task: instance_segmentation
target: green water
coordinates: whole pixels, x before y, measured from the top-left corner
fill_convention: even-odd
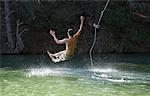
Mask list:
[[[18,56],[16,55],[10,55],[12,56],[5,55],[1,57],[0,80],[0,85],[1,87],[0,92],[0,96],[150,96],[150,54],[131,54],[129,55],[125,54],[119,55],[121,54],[103,54],[99,55],[94,55],[94,68],[90,68],[90,63],[88,56],[75,56],[72,60],[55,64],[51,62],[47,56],[31,55],[33,56],[23,55]]]

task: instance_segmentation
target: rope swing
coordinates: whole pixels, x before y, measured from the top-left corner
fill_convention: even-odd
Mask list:
[[[99,27],[100,29],[100,25],[99,25],[102,19],[102,17],[107,7],[110,0],[107,0],[107,1],[103,10],[102,10],[98,21],[96,25],[94,22],[93,26],[95,27],[94,40],[92,45],[90,49],[89,55],[90,55],[91,66],[92,68],[94,64],[93,61],[92,52],[96,42],[97,30]]]

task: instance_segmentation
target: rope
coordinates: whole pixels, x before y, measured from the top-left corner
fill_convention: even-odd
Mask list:
[[[100,28],[100,27],[99,23],[101,22],[103,14],[105,11],[107,7],[110,0],[107,0],[107,1],[103,10],[102,10],[98,21],[96,25],[95,22],[93,26],[95,27],[94,38],[94,40],[92,45],[90,49],[89,55],[90,55],[91,66],[92,68],[94,64],[93,61],[92,52],[96,42],[97,37],[96,39],[97,33],[97,29]]]

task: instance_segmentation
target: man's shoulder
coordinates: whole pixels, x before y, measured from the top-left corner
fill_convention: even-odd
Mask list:
[[[64,38],[64,41],[67,42],[69,41],[69,38]]]
[[[72,38],[68,38],[65,40],[69,42],[70,41],[72,41],[76,39],[75,37],[70,37]]]

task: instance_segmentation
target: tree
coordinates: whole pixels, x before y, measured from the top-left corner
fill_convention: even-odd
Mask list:
[[[7,0],[4,0],[5,10],[5,18],[6,32],[8,41],[6,45],[8,45],[9,49],[10,49],[9,52],[9,53],[13,53],[14,52],[13,48],[14,50],[14,41],[12,35],[11,21],[10,16],[14,11],[15,10],[11,11],[10,12],[9,3]]]
[[[4,3],[4,12],[5,16],[4,14],[5,18],[4,16],[5,20],[5,31],[3,30],[5,34],[6,32],[6,37],[7,41],[5,41],[6,49],[8,50],[6,50],[7,52],[6,53],[16,54],[17,52],[17,54],[21,51],[23,50],[24,46],[24,44],[22,38],[21,38],[23,33],[29,29],[23,27],[22,29],[23,23],[24,22],[22,22],[16,18],[12,17],[12,13],[16,13],[16,10],[13,10],[12,5],[16,4],[17,1],[9,2],[11,1],[5,0]],[[16,24],[13,22],[11,22],[11,18],[15,19],[12,21],[16,21]],[[15,25],[17,26],[15,27],[11,27],[13,26]],[[16,34],[15,35],[15,36],[12,35]]]
[[[23,50],[24,46],[24,44],[22,38],[21,38],[23,33],[29,29],[26,28],[22,29],[20,28],[23,24],[24,23],[19,21],[21,20],[17,20],[16,24],[17,22],[16,27],[16,42],[15,46],[16,44],[14,51],[14,52],[18,54],[19,52]]]

